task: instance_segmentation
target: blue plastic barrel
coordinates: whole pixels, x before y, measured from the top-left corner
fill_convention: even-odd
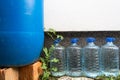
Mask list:
[[[38,59],[43,46],[44,40],[43,22],[43,0],[0,0],[0,66],[8,67],[11,66],[22,66],[27,65],[32,63]]]

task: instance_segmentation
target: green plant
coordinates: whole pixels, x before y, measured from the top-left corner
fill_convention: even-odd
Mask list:
[[[49,79],[51,75],[51,72],[50,74],[51,70],[53,71],[57,71],[57,68],[55,67],[50,68],[49,65],[50,62],[54,62],[55,63],[59,62],[59,60],[55,58],[51,60],[50,59],[50,55],[54,49],[54,45],[50,45],[52,46],[49,48],[45,47],[44,46],[43,51],[45,55],[43,59],[43,57],[40,57],[40,59],[42,63],[42,68],[44,71],[42,76],[41,77],[42,80],[49,80]],[[48,31],[49,32],[46,32],[49,37],[54,41],[54,40],[59,39],[63,40],[63,36],[58,34],[57,34],[55,30],[50,28]],[[52,80],[53,80],[53,79],[52,78]]]
[[[95,80],[120,80],[120,75],[116,76],[118,77],[110,76],[100,75],[102,76],[98,76]]]

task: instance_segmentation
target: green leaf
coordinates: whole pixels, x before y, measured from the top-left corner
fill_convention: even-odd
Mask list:
[[[43,62],[41,63],[45,63],[45,59],[41,57],[40,56],[40,60]]]
[[[51,54],[53,51],[55,47],[56,46],[52,45],[51,46],[49,50],[49,54]]]
[[[50,72],[48,71],[44,71],[43,75],[42,80],[49,80]]]
[[[65,38],[61,35],[57,35],[57,39],[58,38],[62,40]]]
[[[42,69],[47,69],[47,67],[46,63],[42,63]]]
[[[50,61],[56,63],[60,61],[58,60],[60,59],[54,58]]]
[[[55,67],[54,67],[52,68],[51,69],[51,70],[56,72],[57,71],[59,70]]]
[[[50,37],[51,37],[52,40],[54,40],[54,38],[52,34],[48,32],[47,31],[47,35]]]
[[[48,50],[45,46],[45,48],[43,48],[44,53],[46,54],[44,55],[48,57],[49,55]]]
[[[51,45],[51,48],[54,49],[56,47],[53,45]]]
[[[56,31],[54,29],[50,28],[49,29],[48,31],[54,34],[55,35],[56,35]]]

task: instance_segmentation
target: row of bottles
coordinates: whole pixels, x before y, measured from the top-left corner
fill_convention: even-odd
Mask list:
[[[113,41],[115,41],[115,38],[109,37],[106,38],[106,42],[108,42],[100,48],[99,46],[95,45],[95,38],[90,37],[86,39],[87,43],[88,43],[85,47],[81,48],[77,43],[79,40],[80,39],[76,38],[71,39],[71,45],[66,48],[65,48],[59,44],[60,40],[55,40],[54,44],[55,46],[55,47],[52,54],[51,52],[51,59],[55,58],[59,59],[59,62],[57,63],[50,63],[50,67],[57,67],[58,70],[55,72],[56,71],[51,71],[53,76],[62,76],[64,75],[77,77],[78,76],[82,76],[93,77],[93,78],[100,75],[105,74],[107,76],[111,75],[116,76],[119,74],[119,49],[115,44],[114,46]]]

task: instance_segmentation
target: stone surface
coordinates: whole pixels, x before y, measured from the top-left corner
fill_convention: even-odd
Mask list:
[[[94,79],[82,77],[78,77],[74,78],[66,76],[62,76],[64,77],[61,77],[57,80],[94,80]]]

